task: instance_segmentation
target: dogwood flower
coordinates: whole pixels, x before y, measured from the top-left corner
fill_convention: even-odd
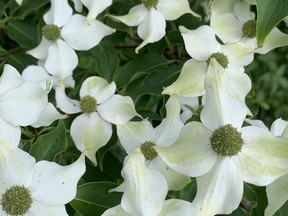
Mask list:
[[[74,4],[75,9],[79,12],[82,12],[83,8],[83,7],[82,3],[88,9],[87,20],[88,24],[89,24],[102,12],[108,7],[112,4],[112,0],[72,0]]]
[[[75,118],[71,124],[70,133],[73,140],[77,148],[87,156],[95,165],[97,164],[95,156],[96,151],[107,143],[111,137],[112,133],[112,123],[117,125],[126,123],[135,116],[138,115],[135,110],[133,101],[130,97],[114,94],[116,90],[116,85],[114,82],[108,83],[104,78],[93,76],[86,79],[83,83],[80,89],[80,101],[72,100],[67,97],[64,101],[59,101],[59,107],[65,112],[66,108],[68,111],[74,109],[74,113],[81,112],[83,113]]]
[[[255,49],[255,53],[265,54],[274,49],[278,47],[287,46],[288,44],[288,35],[280,31],[277,27],[273,28],[265,40],[263,47],[258,47],[256,37],[256,24],[255,15],[252,11],[251,13],[250,4],[243,1],[227,0],[217,0],[213,2],[211,8],[211,18],[210,25],[213,29],[219,38],[225,43],[231,43],[240,41],[250,46]]]
[[[63,216],[67,215],[65,208],[65,204],[71,201],[75,196],[77,183],[85,171],[85,159],[84,155],[72,164],[67,166],[61,166],[53,162],[43,161],[36,162],[34,158],[27,153],[20,149],[13,147],[4,141],[0,139],[0,167],[1,171],[0,182],[1,188],[0,186],[1,202],[0,215],[15,215],[32,216],[37,215],[50,216],[48,215]]]
[[[42,38],[40,44],[35,48],[28,51],[29,54],[38,59],[44,61],[44,66],[51,75],[56,75],[60,73],[64,73],[66,78],[72,74],[72,72],[76,67],[78,63],[78,58],[74,50],[88,50],[95,46],[106,36],[113,33],[115,30],[94,19],[88,26],[85,16],[77,14],[72,15],[72,9],[66,0],[51,0],[51,8],[44,16],[44,20],[46,24],[42,29]]]
[[[192,215],[205,215],[228,214],[238,207],[243,194],[243,181],[260,186],[264,186],[269,184],[281,176],[287,173],[288,159],[288,141],[282,138],[277,137],[268,131],[262,128],[254,126],[241,127],[246,115],[246,106],[230,95],[228,87],[229,79],[226,70],[220,70],[216,73],[208,70],[207,76],[205,81],[206,95],[205,105],[200,115],[202,123],[198,122],[191,122],[186,124],[181,131],[179,137],[174,144],[165,148],[156,146],[155,149],[169,167],[183,174],[196,177],[197,183],[197,193],[192,205]],[[215,64],[219,69],[221,67],[216,60],[212,59],[209,64]]]
[[[133,153],[136,149],[140,148],[141,151],[145,158],[147,167],[158,170],[165,178],[168,184],[169,190],[182,190],[190,181],[190,177],[185,176],[176,172],[168,167],[158,155],[157,151],[153,150],[155,145],[162,146],[168,146],[172,144],[178,137],[183,124],[180,118],[180,105],[177,97],[173,96],[169,98],[166,104],[166,109],[167,115],[157,127],[153,128],[152,124],[146,119],[142,121],[136,122],[128,122],[121,125],[117,125],[117,134],[121,144],[127,153],[128,155]]]
[[[165,36],[165,32],[166,24],[165,20],[174,20],[178,18],[184,14],[189,13],[195,16],[200,18],[200,16],[192,11],[189,6],[189,2],[186,0],[142,0],[142,3],[130,9],[129,13],[127,15],[119,16],[114,16],[110,15],[111,18],[117,21],[123,22],[125,24],[129,26],[138,26],[137,31],[139,36],[143,41],[135,50],[136,54],[142,48],[149,43],[153,43],[158,41]]]
[[[186,61],[183,66],[180,74],[177,80],[163,90],[162,94],[166,94],[171,95],[175,94],[179,96],[192,97],[201,96],[205,94],[204,82],[208,68],[216,73],[218,67],[214,68],[214,64],[210,66],[211,59],[216,59],[221,66],[227,73],[230,79],[229,88],[230,93],[236,98],[245,103],[245,97],[251,89],[251,80],[244,72],[244,66],[248,64],[251,60],[248,54],[252,52],[252,49],[241,43],[237,43],[225,45],[222,45],[216,40],[214,31],[208,25],[204,25],[194,30],[189,30],[182,26],[179,27],[184,40],[185,46],[188,53],[193,59]]]
[[[134,216],[138,215],[147,216],[172,216],[181,215],[190,216],[190,207],[191,203],[182,200],[178,200],[174,199],[165,201],[165,198],[167,194],[168,188],[166,181],[162,174],[158,171],[154,169],[149,169],[146,165],[146,160],[139,147],[132,154],[128,155],[124,162],[124,166],[122,171],[122,175],[124,179],[124,183],[125,187],[124,193],[122,197],[121,204],[104,212],[103,216]]]
[[[25,126],[30,125],[37,121],[37,120],[47,105],[48,103],[47,92],[40,87],[35,83],[30,81],[26,81],[22,78],[20,74],[15,68],[10,65],[6,64],[3,71],[0,81],[0,124],[4,128],[0,130],[0,134],[2,134],[12,144],[16,146],[19,144],[20,136],[20,126]]]

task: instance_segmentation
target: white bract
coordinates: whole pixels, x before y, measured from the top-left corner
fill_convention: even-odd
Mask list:
[[[241,127],[246,115],[246,107],[229,93],[229,78],[225,70],[219,70],[217,74],[209,70],[208,71],[205,83],[206,93],[206,100],[200,118],[203,123],[197,122],[191,122],[185,125],[175,143],[165,148],[156,146],[155,149],[165,162],[173,169],[186,175],[197,177],[197,193],[192,205],[192,214],[196,216],[199,215],[203,216],[221,214],[228,214],[237,208],[241,200],[243,193],[243,181],[260,186],[264,186],[269,184],[276,179],[287,173],[288,159],[288,141],[275,136],[268,131],[262,128],[254,126]],[[221,67],[213,58],[209,64],[217,64]]]
[[[28,51],[29,54],[40,60],[44,61],[44,65],[48,72],[53,76],[58,76],[63,73],[61,81],[67,77],[71,76],[78,63],[78,58],[74,50],[88,50],[95,46],[106,36],[113,33],[115,30],[94,19],[90,24],[88,24],[85,16],[77,14],[72,15],[72,9],[66,0],[51,0],[51,8],[44,16],[45,25],[42,29],[42,38],[40,44],[35,48]]]
[[[276,180],[266,187],[267,196],[268,200],[268,204],[265,210],[265,216],[273,216],[276,212],[277,210],[281,208],[281,207],[288,199],[288,174],[283,176],[282,176]],[[276,136],[280,136],[284,139],[288,139],[288,121],[285,121],[281,119],[276,119],[271,126],[271,132]]]
[[[163,38],[165,34],[166,22],[165,20],[174,20],[178,18],[184,14],[189,13],[195,16],[200,17],[190,9],[188,0],[142,0],[142,4],[132,7],[128,14],[123,16],[115,16],[109,15],[113,19],[122,22],[129,26],[138,26],[137,31],[139,37],[144,41],[136,48],[135,52],[138,53],[140,49],[149,43],[153,43],[158,41]]]
[[[122,171],[122,175],[124,179],[124,193],[122,197],[121,204],[106,211],[102,216],[172,216],[176,216],[181,215],[186,216],[190,216],[190,203],[186,201],[173,199],[165,201],[168,189],[168,187],[165,179],[160,172],[154,169],[149,169],[146,165],[146,160],[139,148],[137,148],[134,152],[127,157],[124,162],[124,167]]]
[[[190,181],[190,177],[185,176],[174,171],[169,168],[157,154],[157,151],[154,150],[154,146],[158,145],[164,147],[171,145],[178,137],[183,124],[180,118],[180,105],[177,97],[171,96],[166,104],[166,116],[159,125],[155,128],[153,128],[152,124],[147,120],[136,122],[129,122],[125,124],[121,125],[117,125],[117,134],[121,144],[125,150],[129,155],[133,153],[139,147],[146,160],[146,164],[147,168],[155,169],[159,171],[165,178],[168,184],[169,190],[182,190]]]
[[[270,32],[265,40],[263,47],[258,47],[256,37],[256,25],[255,14],[250,10],[251,5],[243,1],[229,0],[216,0],[212,2],[211,11],[211,19],[210,24],[218,36],[225,44],[232,43],[240,41],[255,49],[255,53],[265,54],[274,49],[278,47],[287,46],[288,44],[288,35],[283,33],[276,27]]]
[[[20,136],[20,126],[25,126],[30,125],[37,121],[48,103],[47,91],[42,89],[39,85],[34,82],[24,80],[16,69],[10,65],[6,64],[3,71],[0,81],[0,125],[5,128],[1,128],[0,133],[3,136],[12,144],[16,146],[19,144]]]
[[[111,137],[112,133],[112,124],[120,125],[125,123],[138,114],[136,113],[132,99],[127,96],[122,96],[115,93],[116,89],[116,85],[114,82],[108,83],[104,78],[93,76],[86,79],[83,83],[80,90],[80,101],[72,100],[68,97],[63,100],[59,100],[58,106],[65,112],[68,113],[72,110],[76,113],[81,112],[83,113],[74,119],[71,125],[71,136],[77,148],[85,154],[95,165],[97,164],[95,156],[96,151],[107,143]]]
[[[45,69],[39,66],[38,66],[31,65],[24,69],[22,73],[22,77],[25,81],[29,81],[37,83],[43,90],[47,91],[47,94],[51,89],[53,85],[55,78],[54,78],[47,73]],[[49,125],[53,122],[59,119],[62,119],[67,118],[67,115],[63,115],[59,113],[52,103],[49,102],[46,107],[41,113],[39,117],[31,126],[36,127],[48,126]]]
[[[82,12],[83,8],[83,7],[82,3],[88,10],[89,11],[87,15],[87,22],[88,24],[92,23],[95,18],[108,7],[112,4],[112,0],[72,0],[74,4],[75,10],[79,11],[77,12]]]
[[[76,195],[76,190],[78,181],[85,171],[85,158],[83,154],[80,158],[72,164],[67,166],[61,166],[53,162],[44,161],[36,162],[32,156],[18,148],[12,147],[4,141],[0,139],[0,168],[1,172],[0,181],[0,188],[1,202],[0,215],[14,215],[33,216],[37,215],[50,216],[68,216],[65,209],[65,205],[73,199]]]
[[[204,25],[194,30],[189,30],[182,26],[179,27],[184,40],[185,46],[188,53],[193,59],[186,61],[177,80],[163,90],[162,94],[166,94],[171,95],[175,94],[179,96],[192,97],[201,96],[205,94],[204,81],[207,74],[207,70],[211,70],[217,73],[218,67],[214,66],[216,64],[210,65],[211,59],[216,59],[217,61],[226,72],[230,80],[229,85],[229,92],[236,98],[245,104],[245,97],[251,89],[251,82],[249,77],[244,72],[244,66],[251,62],[250,55],[249,55],[253,50],[242,43],[237,43],[225,45],[221,45],[216,39],[214,31],[208,25]]]

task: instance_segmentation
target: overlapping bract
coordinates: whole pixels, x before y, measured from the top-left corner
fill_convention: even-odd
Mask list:
[[[67,215],[64,205],[75,197],[77,183],[85,171],[85,156],[97,166],[95,154],[102,147],[107,144],[113,133],[112,126],[116,125],[117,135],[121,145],[127,153],[122,170],[123,183],[112,191],[123,191],[121,203],[103,213],[103,216],[141,216],[174,216],[178,215],[209,216],[219,214],[229,214],[239,206],[243,195],[243,182],[261,186],[267,186],[268,206],[265,212],[266,216],[272,216],[287,199],[288,151],[288,123],[280,119],[274,123],[269,131],[262,122],[245,118],[253,115],[245,102],[246,96],[251,90],[251,81],[244,68],[253,61],[255,53],[264,55],[275,48],[287,45],[287,35],[274,28],[268,37],[263,47],[257,47],[255,35],[255,15],[250,8],[254,1],[227,0],[216,0],[211,3],[211,25],[203,25],[195,29],[190,30],[183,26],[179,26],[186,50],[191,58],[184,63],[178,79],[169,86],[165,86],[162,94],[170,97],[166,103],[166,116],[157,127],[153,127],[149,119],[144,119],[138,114],[130,97],[118,94],[115,82],[108,82],[100,76],[90,76],[82,83],[79,94],[80,100],[69,98],[66,93],[66,87],[75,88],[73,73],[78,64],[78,57],[76,51],[85,51],[94,47],[105,37],[116,31],[97,20],[97,16],[113,3],[112,1],[90,0],[72,0],[76,11],[83,12],[83,4],[88,10],[87,17],[79,14],[73,14],[73,10],[67,0],[51,0],[51,7],[44,17],[45,23],[60,31],[53,40],[44,35],[39,45],[27,53],[38,59],[38,66],[32,65],[26,68],[21,75],[11,65],[5,65],[0,81],[0,166],[2,170],[0,194],[5,194],[8,189],[14,186],[23,186],[31,192],[32,204],[24,215]],[[20,141],[20,126],[40,127],[49,125],[56,120],[68,118],[68,114],[80,113],[71,123],[70,134],[75,146],[83,154],[72,164],[64,167],[53,162],[43,161],[36,162],[32,156],[17,147]],[[119,16],[107,15],[112,19],[122,22],[129,26],[138,26],[137,33],[143,41],[136,49],[136,53],[149,43],[157,42],[165,36],[166,20],[175,20],[187,12],[198,17],[191,9],[187,0],[142,0],[142,4],[132,7],[127,15]],[[197,179],[197,193],[192,203],[178,199],[166,199],[169,190],[181,190],[190,182],[192,177]],[[216,144],[214,138],[220,129],[226,127],[239,137],[236,144],[233,136],[225,134]],[[47,96],[51,89],[55,90],[56,109]],[[200,116],[200,121],[190,121],[190,117],[195,114]],[[135,117],[141,117],[136,121],[131,121]],[[17,0],[17,4],[21,5],[23,1]],[[2,209],[1,215],[8,214]],[[240,146],[234,151],[235,144]],[[244,122],[251,125],[243,126]]]

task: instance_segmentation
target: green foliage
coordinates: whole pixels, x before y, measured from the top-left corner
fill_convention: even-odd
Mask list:
[[[138,37],[136,28],[127,26],[121,23],[113,21],[108,15],[122,15],[127,13],[131,7],[142,2],[139,0],[114,0],[112,6],[97,17],[106,24],[117,30],[114,34],[106,37],[95,47],[90,50],[77,52],[79,63],[73,74],[76,84],[75,88],[66,90],[70,98],[78,99],[80,86],[88,76],[101,76],[109,82],[115,81],[118,94],[129,96],[133,99],[137,112],[151,121],[155,125],[159,124],[165,114],[164,107],[168,97],[161,94],[164,87],[168,86],[176,80],[185,61],[190,58],[187,54],[178,27],[182,25],[190,29],[194,29],[206,23],[205,19],[201,20],[197,19],[190,14],[186,14],[174,21],[166,21],[166,36],[158,42],[145,46],[137,55],[134,50],[142,40]],[[7,62],[22,72],[27,66],[38,63],[34,58],[26,54],[26,51],[37,46],[41,39],[40,29],[43,23],[43,16],[49,7],[50,0],[24,0],[21,8],[12,0],[2,0],[0,4],[0,71]],[[126,153],[121,147],[114,126],[112,137],[107,144],[96,153],[98,166],[96,167],[86,160],[86,171],[78,186],[76,198],[71,202],[69,207],[73,215],[94,216],[100,215],[107,209],[120,203],[122,194],[107,192],[111,189],[117,187],[122,180],[121,171]],[[255,117],[262,120],[269,126],[277,118],[281,117],[288,121],[288,111],[287,107],[288,95],[288,71],[287,67],[288,55],[288,49],[284,47],[271,52],[265,55],[256,55],[253,63],[245,69],[252,80],[253,88],[246,100],[247,104]],[[27,135],[23,148],[38,160],[54,161],[64,164],[70,164],[80,155],[69,134],[69,128],[76,115],[70,115],[67,119],[61,120],[51,126],[38,129],[25,128]],[[263,44],[267,35],[288,13],[288,0],[257,0],[257,38],[259,46]],[[243,198],[238,208],[230,216],[262,216],[267,205],[267,199],[264,188],[245,184]],[[191,202],[195,198],[197,190],[196,178],[192,180],[182,191],[168,192],[171,197],[180,198]],[[204,15],[206,9],[202,1],[192,0],[189,4],[198,12]],[[275,216],[286,215],[288,211],[287,201]],[[200,121],[199,115],[194,115],[192,119]],[[206,7],[213,1],[206,0]],[[53,100],[54,96],[52,91],[49,96]],[[86,10],[82,13],[86,15]]]
[[[66,127],[63,121],[59,120],[57,127],[52,131],[46,134],[40,136],[32,146],[29,153],[33,156],[34,156],[37,161],[43,160],[54,161],[56,156],[66,150],[68,146],[67,141],[67,134]]]
[[[119,204],[122,195],[119,193],[113,192],[109,192],[109,191],[117,186],[119,186],[112,182],[92,182],[90,183],[83,184],[79,186],[78,185],[76,198],[69,203],[73,206],[73,207],[80,215],[85,216],[99,216],[106,210]]]
[[[256,32],[257,42],[259,46],[263,46],[266,37],[271,31],[284,17],[288,16],[288,1],[286,0],[256,0],[257,6],[257,28]]]

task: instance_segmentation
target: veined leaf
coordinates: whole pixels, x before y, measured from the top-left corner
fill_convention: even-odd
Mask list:
[[[66,150],[68,146],[67,139],[66,131],[66,127],[63,121],[59,120],[57,127],[52,131],[39,137],[35,143],[32,146],[30,150],[30,154],[35,157],[36,161],[43,160],[53,161],[56,155]]]
[[[77,190],[77,194],[75,198],[75,199],[70,202],[71,205],[80,215],[85,216],[98,216],[102,215],[104,211],[119,204],[120,204],[122,194],[113,192],[112,193],[108,192],[109,190],[118,186],[118,185],[112,182],[91,182],[78,186]]]
[[[288,1],[286,0],[256,0],[257,8],[257,28],[256,32],[257,42],[259,46],[262,46],[267,36],[271,31],[284,17],[288,16]]]

